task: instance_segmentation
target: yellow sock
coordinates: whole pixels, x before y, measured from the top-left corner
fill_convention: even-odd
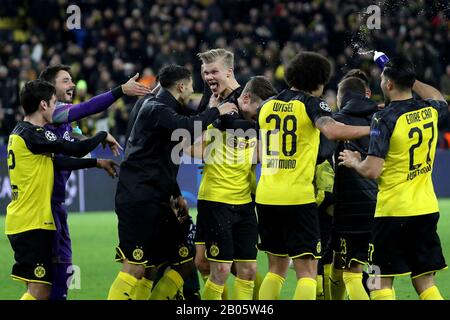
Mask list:
[[[253,296],[254,286],[254,281],[250,280],[244,280],[237,277],[235,279],[233,291],[233,300],[252,300]]]
[[[343,279],[345,286],[347,293],[348,291],[349,300],[369,300],[369,297],[364,288],[362,281],[362,277],[363,277],[362,273],[344,272],[343,273]]]
[[[220,300],[222,299],[222,295],[224,288],[225,287],[214,283],[209,279],[208,279],[203,289],[202,295],[202,299],[205,300]]]
[[[332,267],[331,269],[330,276],[330,296],[332,300],[344,300],[345,296],[345,285],[342,279],[342,275],[343,271]]]
[[[108,300],[131,300],[134,295],[135,288],[139,280],[127,273],[120,271],[118,275],[114,281],[109,291]]]
[[[178,291],[181,290],[184,284],[184,280],[178,272],[173,269],[169,269],[158,282],[151,293],[150,300],[173,300],[176,296]]]
[[[153,286],[153,281],[144,277],[139,280],[137,285],[135,289],[135,295],[134,300],[149,300],[151,295],[151,291]]]
[[[315,280],[311,278],[301,278],[297,281],[297,285],[294,296],[294,300],[315,300],[316,298],[316,290],[317,284],[316,280]]]
[[[283,286],[285,280],[286,279],[274,273],[268,272],[264,278],[261,284],[259,292],[259,300],[279,300],[280,295],[282,286]]]
[[[444,300],[436,286],[433,286],[423,291],[419,296],[420,300]]]
[[[381,289],[379,290],[375,290],[370,292],[370,299],[373,300],[394,300],[393,296],[392,289]]]
[[[254,283],[253,300],[258,300],[259,298],[259,293],[260,289],[263,279],[262,275],[258,272],[256,272]]]
[[[324,300],[331,300],[330,286],[330,282],[331,266],[333,265],[329,264],[325,264],[324,267],[323,282]]]
[[[38,300],[28,292],[25,292],[21,298],[19,299],[22,300]]]
[[[323,279],[323,275],[317,275],[316,280],[317,284],[316,295],[316,300],[324,300],[324,294]]]

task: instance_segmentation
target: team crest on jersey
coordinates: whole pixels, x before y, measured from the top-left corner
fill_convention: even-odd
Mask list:
[[[140,248],[136,248],[135,250],[134,248],[133,254],[132,252],[133,258],[137,261],[138,261],[142,259],[144,254],[143,250]]]
[[[43,278],[45,276],[46,272],[46,271],[42,264],[37,264],[36,268],[34,270],[34,275],[38,278]]]
[[[47,140],[52,141],[56,141],[57,139],[57,137],[53,132],[49,131],[45,131],[45,136]]]
[[[323,110],[329,112],[333,111],[331,109],[325,101],[321,101],[319,104],[319,107]]]
[[[218,247],[219,246],[212,244],[214,245],[211,245],[210,249],[210,253],[212,257],[214,257],[218,256],[218,255],[220,251]]]
[[[183,247],[180,247],[178,252],[180,257],[185,258],[187,257],[189,253],[189,249],[185,246],[181,246]]]

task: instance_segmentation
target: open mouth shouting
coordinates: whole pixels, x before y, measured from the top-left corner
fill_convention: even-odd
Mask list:
[[[68,101],[72,101],[74,97],[74,89],[68,89],[70,90],[66,90],[66,98]]]
[[[208,84],[209,87],[214,94],[218,95],[220,93],[219,88],[219,83],[216,81],[209,81]]]

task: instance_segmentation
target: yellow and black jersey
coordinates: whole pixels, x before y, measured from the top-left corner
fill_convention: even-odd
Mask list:
[[[8,145],[8,164],[12,194],[12,200],[7,209],[5,228],[5,234],[14,234],[34,229],[56,230],[52,214],[50,202],[53,186],[53,170],[52,153],[42,153],[43,145],[57,141],[56,135],[42,127],[34,126],[26,122],[19,122],[10,135]]]
[[[205,138],[206,146],[205,150],[203,174],[198,194],[198,199],[237,205],[251,202],[251,180],[252,161],[256,145],[256,136],[251,137],[243,135],[239,136],[216,128],[211,124],[206,132]]]
[[[7,208],[5,227],[5,234],[15,234],[35,229],[56,230],[51,209],[51,197],[53,189],[53,153],[63,153],[67,155],[82,156],[91,151],[106,137],[106,132],[100,132],[95,137],[74,143],[58,137],[52,132],[42,127],[36,126],[30,123],[21,121],[16,126],[9,137],[8,146],[8,164],[12,195],[12,199]]]
[[[447,109],[447,103],[440,101],[429,100],[421,101],[413,99],[392,102],[383,110],[378,112],[373,116],[371,124],[370,143],[368,154],[385,159],[384,166],[378,182],[379,186],[375,217],[390,216],[414,216],[433,213],[439,211],[437,199],[434,190],[432,179],[432,172],[438,133],[437,125],[440,114],[445,113]]]
[[[333,193],[334,181],[335,173],[333,167],[329,161],[327,159],[321,163],[316,165],[314,180],[315,193],[316,199],[316,203],[319,207],[325,198],[325,193]]]
[[[256,170],[256,164],[254,164],[251,169],[249,174],[250,184],[250,191],[253,196],[257,195],[256,194],[257,183]]]
[[[285,90],[276,96],[264,102],[258,112],[257,128],[259,129],[261,148],[260,154],[261,160],[261,176],[257,187],[256,202],[260,204],[275,205],[298,205],[316,202],[313,182],[319,146],[319,140],[320,131],[315,127],[315,123],[318,118],[325,116],[331,116],[330,109],[325,101],[302,92],[290,90]]]

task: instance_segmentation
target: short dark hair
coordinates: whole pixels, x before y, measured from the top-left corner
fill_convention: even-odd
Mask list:
[[[252,100],[256,97],[264,101],[265,100],[277,94],[277,91],[269,80],[263,76],[255,76],[250,78],[250,79],[246,84],[243,90],[243,93],[249,93]]]
[[[354,77],[349,77],[344,79],[338,84],[338,86],[340,95],[342,96],[348,93],[354,93],[360,95],[365,96],[366,88],[364,82],[360,78]]]
[[[22,89],[20,95],[21,104],[24,110],[26,115],[32,114],[38,110],[40,102],[43,101],[49,102],[56,91],[54,86],[49,82],[38,79],[31,81],[27,82]]]
[[[351,69],[343,76],[342,80],[344,80],[351,77],[355,77],[361,79],[364,83],[367,89],[370,87],[370,81],[368,76],[367,73],[360,69]]]
[[[63,70],[64,71],[70,72],[71,68],[69,65],[57,64],[56,65],[48,66],[40,73],[39,78],[39,79],[47,81],[54,84],[55,83],[55,79],[59,71]]]
[[[411,61],[403,57],[393,57],[385,66],[383,72],[384,76],[388,78],[389,80],[393,81],[396,87],[401,90],[410,90],[412,87],[416,79],[416,75],[414,67]]]
[[[299,52],[294,58],[289,61],[285,71],[285,82],[291,87],[308,92],[316,91],[320,85],[326,85],[329,80],[331,72],[331,64],[329,60],[322,55],[312,52]]]
[[[188,79],[192,77],[190,70],[183,66],[177,65],[168,65],[163,67],[159,72],[158,77],[160,83],[163,88],[172,88],[178,81]]]

